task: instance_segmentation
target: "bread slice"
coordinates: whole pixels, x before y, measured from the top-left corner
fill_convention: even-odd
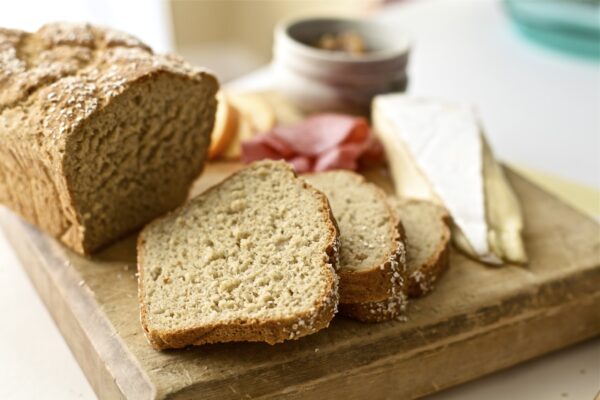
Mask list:
[[[306,117],[302,111],[295,106],[279,92],[275,90],[265,91],[257,93],[266,101],[273,111],[275,118],[275,124],[286,126],[296,124],[302,121]]]
[[[434,284],[449,267],[449,253],[451,233],[450,228],[450,217],[446,210],[430,202],[413,199],[399,199],[391,196],[390,202],[402,221],[406,236],[407,268],[407,289],[409,297],[420,297],[430,292],[434,288]]]
[[[147,226],[140,235],[138,241],[139,296],[142,325],[150,342],[156,349],[177,348],[208,343],[238,341],[262,341],[272,344],[308,335],[328,326],[336,311],[338,302],[337,277],[334,268],[337,262],[339,243],[338,232],[326,196],[296,177],[292,169],[281,161],[260,161],[238,172],[219,184],[191,200],[188,204]]]
[[[227,160],[239,160],[241,157],[242,142],[251,139],[257,134],[269,131],[276,123],[274,110],[266,100],[257,93],[249,92],[227,92],[227,99],[231,107],[235,108],[238,112],[238,120],[237,133],[232,139],[227,147],[222,154],[222,157]]]
[[[187,197],[190,186],[202,170],[208,150],[216,105],[217,80],[211,73],[195,68],[174,55],[158,55],[137,39],[121,32],[81,23],[51,23],[32,33],[0,28],[0,202],[79,253],[89,253],[141,227],[153,219],[181,205]]]
[[[401,228],[399,220],[387,201],[385,193],[374,184],[366,182],[363,177],[353,172],[341,170],[304,175],[306,180],[327,195],[340,230],[341,247],[340,254],[340,303],[347,304],[384,301],[402,291],[402,281],[405,270],[404,259],[404,248],[401,238]]]
[[[339,313],[362,322],[380,322],[395,319],[404,320],[407,303],[407,297],[420,297],[433,290],[433,284],[445,271],[449,265],[450,227],[450,217],[444,209],[430,202],[412,199],[400,199],[390,196],[389,201],[401,222],[403,229],[403,237],[406,247],[406,260],[407,276],[403,290],[383,301],[352,304],[340,304]]]
[[[229,143],[226,149],[222,152],[221,157],[222,158],[229,161],[238,160],[241,158],[242,141],[249,140],[254,136],[254,132],[251,124],[247,117],[238,111],[238,120],[237,129],[235,133]],[[235,108],[234,106],[231,107]]]
[[[227,94],[229,102],[243,115],[247,118],[250,123],[253,132],[258,133],[264,133],[270,130],[275,125],[276,119],[274,111],[267,101],[258,94],[250,92],[228,92]]]
[[[238,111],[228,102],[224,93],[219,91],[216,96],[218,104],[215,117],[215,122],[213,130],[211,134],[211,142],[208,154],[210,160],[213,160],[217,158],[226,150],[237,134],[239,120]]]

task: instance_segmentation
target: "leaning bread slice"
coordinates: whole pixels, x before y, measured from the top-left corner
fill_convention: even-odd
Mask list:
[[[250,123],[253,132],[258,133],[263,133],[269,131],[275,125],[276,117],[273,109],[268,102],[257,93],[247,92],[228,92],[228,101],[243,115],[247,118]]]
[[[412,199],[404,199],[400,200],[394,197],[390,197],[389,201],[402,223],[403,229],[403,239],[406,245],[406,259],[407,277],[404,290],[383,301],[340,305],[340,313],[344,315],[363,322],[380,322],[395,319],[404,319],[407,302],[405,293],[410,297],[420,297],[431,291],[435,282],[445,271],[449,265],[450,221],[448,213],[442,208],[430,202]]]
[[[152,223],[143,230],[138,240],[139,295],[142,325],[150,342],[156,349],[177,348],[208,343],[236,341],[262,341],[272,344],[308,335],[328,326],[336,311],[338,301],[337,278],[334,269],[338,255],[338,233],[326,196],[297,178],[287,163],[263,160],[244,169],[192,200],[181,208]]]
[[[236,134],[232,138],[228,145],[222,153],[222,157],[227,160],[239,160],[241,156],[241,143],[252,138],[257,134],[269,131],[275,124],[275,114],[273,109],[268,102],[264,99],[259,94],[250,92],[243,93],[233,92],[228,92],[226,96],[230,106],[238,112],[238,121]]]
[[[249,140],[254,136],[254,132],[251,124],[247,117],[238,111],[238,117],[236,129],[232,137],[224,151],[220,154],[221,158],[231,161],[235,160],[239,160],[241,156],[241,145],[242,141]],[[234,105],[231,107],[235,109]]]
[[[451,232],[449,214],[442,208],[430,202],[413,199],[399,199],[391,196],[390,203],[397,212],[402,221],[406,236],[407,254],[407,287],[409,297],[420,297],[431,291],[434,284],[449,267],[449,252]]]
[[[233,142],[238,130],[239,118],[237,109],[228,102],[224,93],[219,91],[216,96],[218,104],[215,117],[215,123],[211,135],[211,142],[208,153],[209,160],[213,160],[217,158],[227,149],[231,142]]]
[[[305,175],[306,180],[327,195],[340,230],[341,249],[340,254],[340,303],[345,304],[383,301],[401,292],[404,269],[404,249],[401,239],[401,229],[400,222],[388,203],[384,192],[374,184],[366,182],[362,176],[349,171],[332,171]]]

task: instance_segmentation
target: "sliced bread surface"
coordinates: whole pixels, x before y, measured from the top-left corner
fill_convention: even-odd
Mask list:
[[[406,260],[407,276],[403,290],[383,301],[340,305],[340,314],[364,322],[380,322],[395,319],[405,320],[405,313],[407,305],[407,296],[413,298],[422,296],[433,290],[434,284],[449,266],[450,220],[448,213],[442,208],[428,201],[390,197],[389,201],[401,221],[403,229],[403,237],[406,247]]]
[[[449,267],[449,253],[451,232],[450,227],[450,217],[446,210],[430,202],[413,199],[399,199],[391,196],[390,202],[402,221],[406,236],[407,268],[407,288],[409,297],[420,297],[430,292],[433,288],[435,283]]]
[[[193,199],[186,205],[149,225],[143,230],[138,240],[139,293],[142,325],[150,342],[156,349],[177,348],[208,343],[234,341],[262,341],[272,344],[304,336],[326,327],[336,312],[338,300],[337,279],[334,268],[337,261],[339,244],[338,233],[326,196],[296,177],[291,168],[283,162],[262,161],[253,164]]]
[[[327,195],[339,227],[341,244],[339,273],[340,279],[340,303],[346,304],[384,301],[400,292],[402,288],[402,280],[405,269],[404,248],[401,238],[401,229],[400,222],[388,203],[384,192],[374,184],[366,182],[362,176],[349,171],[332,171],[305,175],[306,180]]]

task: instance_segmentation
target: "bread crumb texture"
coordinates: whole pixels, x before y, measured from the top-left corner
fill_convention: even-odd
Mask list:
[[[385,257],[393,246],[392,241],[394,233],[390,231],[390,224],[393,218],[387,206],[374,186],[363,181],[362,177],[354,173],[341,171],[305,175],[305,179],[311,184],[326,194],[332,206],[333,211],[341,231],[342,247],[340,254],[340,268],[359,271],[360,270],[371,269],[373,265],[380,264],[381,259]]]
[[[337,309],[337,277],[334,270],[337,248],[337,232],[326,197],[299,179],[284,162],[264,161],[254,164],[193,199],[183,207],[146,227],[141,234],[138,245],[139,280],[142,321],[150,341],[156,348],[181,347],[186,345],[226,341],[263,341],[274,343],[307,335],[327,326]]]
[[[430,202],[413,199],[404,199],[390,198],[390,203],[401,219],[406,235],[408,285],[408,293],[410,297],[420,297],[432,291],[436,282],[449,267],[450,227],[450,217],[446,210]]]
[[[349,171],[331,171],[304,175],[303,178],[327,195],[340,230],[341,247],[340,252],[340,289],[341,303],[345,304],[382,302],[397,297],[404,292],[405,264],[405,253],[400,222],[388,203],[384,192],[374,184],[366,182],[362,176]]]

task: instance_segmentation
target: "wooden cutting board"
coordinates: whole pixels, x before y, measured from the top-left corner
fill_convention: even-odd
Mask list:
[[[410,304],[407,322],[363,324],[339,317],[334,320],[329,328],[309,337],[274,346],[256,343],[218,344],[176,351],[156,352],[146,342],[139,321],[136,293],[135,236],[129,237],[90,259],[77,256],[5,209],[0,210],[0,221],[30,277],[99,397],[107,399],[194,398],[237,398],[348,399],[411,398],[438,391],[545,353],[600,334],[600,226],[509,170],[508,175],[522,201],[526,220],[525,241],[531,261],[527,267],[510,266],[495,268],[477,263],[456,252],[451,255],[452,267],[431,295]],[[236,164],[212,164],[196,186],[196,192],[217,182],[237,168]],[[368,174],[389,190],[389,181],[378,171]]]

